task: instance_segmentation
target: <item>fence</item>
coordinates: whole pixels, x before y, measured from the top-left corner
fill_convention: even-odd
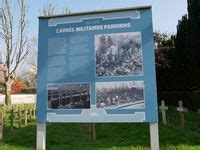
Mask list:
[[[6,106],[1,106],[0,109],[0,139],[2,138],[3,134],[3,125],[4,123],[8,123],[10,126],[11,133],[15,128],[27,127],[28,123],[34,122],[33,121],[36,117],[36,108],[35,104],[14,104],[16,105]],[[176,119],[178,124],[179,121],[179,125],[181,129],[185,128],[185,113],[189,112],[188,111],[187,107],[186,109],[182,100],[178,100],[177,104],[178,106],[176,109],[177,113]],[[159,108],[159,109],[161,113],[160,117],[163,124],[166,125],[171,122],[167,119],[166,118],[171,116],[168,116],[168,108],[166,105],[164,100],[162,100],[160,105]],[[94,140],[96,139],[96,134],[95,125],[94,123],[91,123],[87,124],[83,124],[83,128],[86,128],[86,134],[88,134],[91,139]],[[200,116],[200,109],[197,110]]]
[[[21,128],[23,126],[27,126],[27,124],[33,121],[36,117],[36,108],[35,104],[14,104],[16,105],[6,106],[5,105],[1,107],[1,112],[3,112],[4,118],[3,116],[4,123],[9,123],[11,131],[13,131],[15,127],[16,128]]]

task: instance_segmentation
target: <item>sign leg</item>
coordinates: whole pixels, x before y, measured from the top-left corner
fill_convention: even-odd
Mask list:
[[[158,123],[156,122],[154,123],[150,123],[150,138],[151,146],[151,150],[159,150],[159,140],[158,127]]]
[[[45,150],[46,148],[46,123],[37,123],[37,150]]]
[[[92,140],[95,141],[96,139],[96,132],[95,123],[92,123]]]

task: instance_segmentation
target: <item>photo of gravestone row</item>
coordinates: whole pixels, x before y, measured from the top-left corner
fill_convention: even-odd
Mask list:
[[[48,85],[48,108],[53,109],[89,109],[90,107],[90,84],[88,83],[81,83],[79,84],[56,84]]]
[[[96,76],[98,77],[113,76],[136,76],[141,75],[143,74],[142,67],[142,50],[141,33],[139,32],[129,32],[125,33],[119,33],[105,34],[95,35],[95,41],[96,63]]]
[[[97,108],[112,109],[143,109],[145,106],[144,101],[144,82],[142,81],[121,81],[119,82],[100,82],[96,83],[96,94]]]

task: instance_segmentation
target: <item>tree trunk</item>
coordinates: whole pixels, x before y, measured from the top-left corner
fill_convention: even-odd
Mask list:
[[[5,83],[5,104],[8,105],[6,106],[11,105],[11,87],[12,83],[8,81]]]

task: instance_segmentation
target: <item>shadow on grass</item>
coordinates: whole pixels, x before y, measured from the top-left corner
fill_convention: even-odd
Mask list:
[[[2,147],[4,147],[3,149],[7,150],[14,149],[20,149],[18,150],[27,149],[35,149],[36,133],[36,128],[35,123],[31,123],[26,127],[18,128],[14,127],[14,131],[12,133],[10,127],[11,126],[5,125],[4,128],[3,139],[4,140],[0,141],[0,149],[2,149]]]
[[[97,140],[93,142],[89,137],[87,133],[87,128],[83,124],[51,123],[47,123],[47,150],[64,150],[68,149],[73,150],[90,150],[109,149],[116,150],[120,149],[124,150],[143,149],[149,149],[150,144],[149,135],[149,127],[148,123],[141,123],[107,124],[96,124],[96,128]],[[35,149],[36,141],[36,125],[37,124],[33,123],[20,129],[15,129],[11,135],[10,131],[9,126],[5,126],[4,131],[4,139],[0,143],[0,150],[2,145],[9,145],[7,149],[28,149]],[[163,150],[169,145],[177,146],[182,144],[191,146],[200,145],[200,135],[195,133],[182,130],[177,128],[173,128],[169,126],[160,125],[160,144]]]
[[[47,132],[47,143],[50,143],[47,146],[48,149],[54,149],[59,146],[59,149],[87,149],[85,150],[92,149],[96,149],[113,147],[132,146],[139,146],[148,147],[149,145],[149,132],[147,126],[143,124],[96,124],[96,129],[97,139],[98,140],[94,141],[91,140],[86,132],[87,128],[82,125],[78,124],[77,125],[69,124],[62,125],[60,124],[55,124],[51,126],[51,130]],[[57,130],[61,130],[60,134],[58,134]],[[61,127],[66,126],[63,128]],[[62,137],[64,138],[59,138]]]
[[[56,149],[56,147],[62,150],[67,149],[71,149],[78,150],[76,149],[91,150],[100,149],[112,147],[124,147],[137,146],[148,147],[149,145],[149,133],[147,125],[143,124],[96,124],[96,131],[97,139],[96,141],[92,141],[87,133],[87,128],[80,124],[52,124],[50,125],[52,126],[47,128],[47,149]]]
[[[97,141],[91,141],[88,137],[84,131],[83,127],[82,130],[80,124],[76,125],[70,124],[61,125],[63,124],[57,124],[51,125],[51,131],[47,131],[47,144],[48,142],[47,148],[52,150],[58,148],[62,150],[67,149],[75,149],[73,150],[80,149],[84,150],[107,149],[125,149],[130,150],[135,148],[136,149],[149,149],[150,145],[149,128],[149,123],[126,123],[124,124],[96,124]],[[195,133],[182,130],[183,129],[174,128],[167,126],[160,125],[160,144],[163,150],[170,145],[175,146],[183,145],[192,146],[200,146],[200,135]],[[57,130],[61,130],[61,134],[57,134]],[[63,125],[66,128],[62,128]],[[60,126],[60,128],[56,127]],[[63,137],[62,139],[59,137]]]

